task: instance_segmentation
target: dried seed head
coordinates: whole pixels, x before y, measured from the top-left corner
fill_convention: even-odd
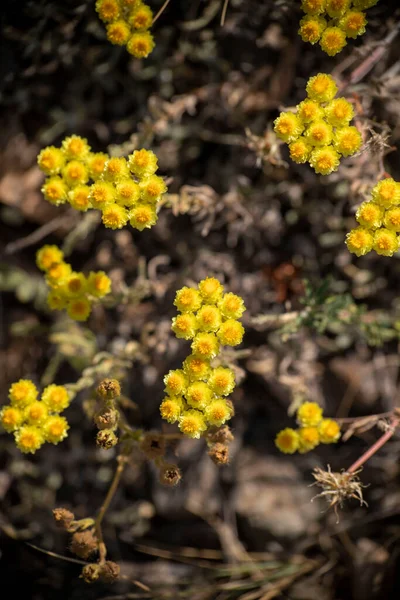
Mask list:
[[[104,408],[95,415],[94,420],[96,425],[100,430],[109,429],[113,430],[117,427],[119,418],[119,413],[116,409],[110,408]]]
[[[220,443],[215,443],[209,450],[208,454],[213,462],[217,465],[226,465],[229,461],[229,450],[227,445]]]
[[[172,464],[165,464],[160,468],[159,477],[159,481],[164,485],[170,486],[174,486],[178,484],[181,479],[181,474],[180,470],[176,465]]]
[[[161,434],[149,432],[145,434],[140,444],[140,448],[147,457],[152,460],[163,457],[165,454],[166,447],[165,438]]]
[[[96,390],[98,395],[105,400],[111,400],[116,398],[120,396],[121,392],[121,387],[119,382],[115,379],[103,379],[100,383]]]
[[[114,583],[119,576],[120,572],[120,568],[118,564],[112,561],[106,561],[100,568],[100,578],[103,582],[108,583]]]
[[[342,508],[345,501],[352,498],[358,500],[361,506],[368,504],[363,500],[362,490],[365,486],[360,482],[358,475],[362,469],[351,473],[345,471],[339,472],[332,472],[329,464],[327,472],[318,467],[314,469],[313,474],[315,481],[314,485],[318,485],[323,491],[315,497],[325,497],[329,503],[330,508],[334,508],[336,515],[338,507]]]
[[[87,584],[88,583],[92,583],[98,580],[100,575],[100,571],[101,567],[97,564],[93,563],[94,564],[88,564],[83,567],[82,571],[81,576]]]
[[[97,547],[97,539],[90,530],[74,533],[71,540],[70,549],[72,553],[83,559],[87,559],[90,555],[96,551]]]
[[[215,443],[226,444],[227,444],[231,443],[234,439],[234,437],[229,427],[230,426],[225,425],[210,435],[210,440]]]
[[[118,443],[118,439],[114,432],[110,429],[103,429],[98,432],[96,437],[96,441],[97,445],[105,449],[110,449]]]
[[[64,508],[60,507],[53,510],[53,516],[57,526],[63,529],[67,530],[72,524],[75,519],[75,515],[70,511]]]

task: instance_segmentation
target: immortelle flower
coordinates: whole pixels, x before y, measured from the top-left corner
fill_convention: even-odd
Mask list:
[[[328,175],[334,171],[339,167],[340,161],[340,156],[336,150],[329,146],[325,147],[319,148],[314,149],[310,156],[310,164],[314,169],[316,173],[324,175]]]
[[[385,256],[393,256],[394,253],[398,251],[399,247],[399,239],[395,232],[385,228],[380,228],[374,232],[373,244],[373,248],[377,254]]]
[[[102,208],[102,221],[105,227],[113,229],[120,229],[126,225],[128,221],[129,217],[127,210],[123,207],[117,204],[111,204]]]
[[[391,208],[392,206],[396,206],[400,204],[400,183],[395,181],[391,178],[380,180],[372,190],[372,198],[376,203],[385,208]]]
[[[275,444],[279,450],[283,453],[288,454],[294,454],[298,450],[299,446],[299,435],[294,429],[290,428],[285,428],[278,433],[275,439]]]
[[[88,170],[84,163],[77,160],[72,160],[66,164],[62,171],[62,175],[64,180],[68,186],[72,188],[78,185],[82,184],[86,184],[89,178]]]
[[[100,271],[96,272],[90,271],[87,281],[87,289],[88,293],[98,298],[102,298],[110,292],[111,288],[111,281],[104,271]]]
[[[101,20],[105,22],[110,22],[114,21],[119,18],[120,12],[120,6],[118,0],[97,0],[95,7],[98,13]]]
[[[306,163],[309,159],[312,149],[310,145],[304,137],[300,137],[289,145],[289,149],[290,157],[294,162],[298,164],[302,164]]]
[[[46,441],[56,445],[61,441],[67,437],[68,433],[69,426],[67,421],[65,418],[58,415],[55,415],[48,417],[43,426],[44,437]]]
[[[217,303],[221,298],[224,290],[224,286],[214,277],[207,277],[199,282],[198,286],[199,292],[204,302],[210,304]]]
[[[293,141],[300,136],[304,129],[304,125],[300,118],[293,113],[287,112],[283,112],[274,120],[274,130],[277,136],[282,140],[288,143]]]
[[[52,176],[46,180],[41,189],[44,196],[47,201],[56,206],[65,203],[67,199],[68,187],[64,180],[58,176]]]
[[[355,254],[359,257],[364,255],[371,251],[374,243],[374,238],[371,232],[367,229],[360,227],[352,230],[346,235],[346,240],[345,242],[349,251]]]
[[[332,139],[333,133],[332,127],[326,121],[322,120],[314,120],[308,127],[305,133],[305,139],[307,143],[311,146],[319,146],[317,147],[325,146],[330,144]]]
[[[63,386],[52,384],[44,388],[41,398],[42,401],[49,411],[55,413],[60,413],[64,411],[69,405],[71,400],[67,389]]]
[[[334,19],[342,16],[345,11],[349,9],[352,0],[326,0],[326,11],[329,16]]]
[[[192,313],[184,313],[177,316],[172,319],[172,324],[171,329],[175,334],[177,338],[188,340],[193,338],[195,336],[197,329],[197,323],[195,315]]]
[[[59,264],[57,263],[63,262],[64,255],[62,251],[57,246],[53,245],[45,245],[37,251],[36,256],[36,263],[39,269],[46,271],[54,264]]]
[[[218,338],[222,344],[230,346],[234,346],[239,345],[242,341],[244,334],[244,329],[243,325],[239,322],[233,319],[229,319],[222,324],[217,333]]]
[[[297,420],[300,426],[316,426],[322,421],[323,410],[317,403],[313,402],[304,402],[299,408],[297,412]]]
[[[342,127],[347,126],[354,116],[354,111],[352,105],[344,98],[338,98],[331,101],[325,108],[325,116],[330,124],[335,127]]]
[[[222,367],[218,367],[212,370],[208,380],[208,385],[216,395],[221,396],[228,396],[233,390],[235,386],[235,378],[234,373],[231,369]]]
[[[131,34],[130,26],[123,20],[119,20],[108,24],[106,30],[107,34],[107,38],[112,44],[121,46],[127,43]]]
[[[318,429],[317,427],[308,426],[299,428],[298,432],[299,440],[299,446],[298,450],[300,453],[304,453],[308,452],[313,449],[318,445],[320,441]]]
[[[40,427],[47,418],[48,416],[48,411],[47,407],[43,402],[39,401],[35,401],[29,405],[24,409],[24,418],[27,424],[36,426]]]
[[[140,188],[138,184],[131,179],[123,179],[116,184],[117,199],[116,197],[117,203],[127,207],[133,207],[139,201],[140,197]]]
[[[156,175],[151,176],[142,180],[139,184],[140,191],[142,200],[151,204],[155,204],[167,190],[167,186],[162,178]]]
[[[346,157],[352,155],[360,149],[362,144],[362,138],[360,133],[356,127],[352,126],[337,128],[335,131],[333,142],[335,149],[341,154]]]
[[[37,161],[39,168],[47,175],[56,175],[60,172],[63,167],[65,163],[65,157],[63,153],[60,149],[53,146],[48,146],[41,151],[38,156]]]
[[[24,408],[35,401],[36,401],[38,395],[38,391],[34,383],[30,380],[20,379],[20,380],[12,384],[9,390],[9,398],[13,407],[20,409]]]
[[[239,296],[230,292],[225,294],[218,303],[218,307],[224,317],[229,318],[237,319],[241,318],[245,310],[246,310],[243,299]]]
[[[199,380],[204,380],[208,377],[210,370],[210,361],[195,355],[190,355],[183,361],[183,369],[185,373],[188,377],[190,381]]]
[[[94,153],[89,155],[86,162],[89,172],[91,178],[96,181],[100,178],[103,172],[105,164],[109,157],[106,153]]]
[[[228,402],[224,399],[218,398],[209,403],[206,407],[204,413],[207,421],[210,425],[217,426],[221,426],[228,420],[232,417],[232,409]]]
[[[200,381],[197,381],[189,385],[185,393],[185,398],[190,407],[197,409],[201,411],[211,402],[212,396],[212,392],[208,385],[204,382]]]
[[[188,385],[188,380],[183,370],[182,369],[178,369],[169,371],[167,375],[166,374],[164,378],[165,390],[170,396],[180,395],[184,392]]]
[[[128,161],[129,167],[132,173],[139,178],[144,178],[149,177],[157,171],[158,167],[157,160],[157,156],[151,151],[144,149],[136,150],[128,157]]]
[[[356,213],[356,219],[359,224],[363,227],[369,229],[375,229],[381,227],[383,221],[384,213],[384,209],[374,202],[363,202],[358,209]],[[400,211],[399,216],[400,218]],[[400,220],[399,223],[400,226]]]
[[[215,357],[219,352],[219,347],[220,347],[218,339],[214,333],[201,332],[201,333],[196,334],[191,345],[192,352],[206,359],[211,359]]]
[[[114,182],[120,181],[121,179],[125,179],[129,177],[129,171],[128,164],[125,158],[121,157],[112,157],[107,160],[105,164],[104,169],[102,176],[105,181]]]
[[[5,431],[10,433],[16,431],[22,424],[24,420],[24,416],[22,411],[18,408],[9,405],[4,407],[0,411],[0,422]]]
[[[130,223],[132,226],[142,232],[145,228],[151,228],[157,221],[157,214],[155,208],[152,206],[144,204],[139,204],[134,207],[130,214]]]
[[[77,298],[79,299],[72,300],[68,303],[67,308],[67,312],[69,316],[73,319],[77,321],[86,321],[91,313],[91,303],[85,298]]]
[[[332,101],[338,90],[336,83],[331,75],[323,73],[319,73],[309,79],[306,88],[307,93],[309,98],[318,102],[327,102]]]
[[[358,36],[364,34],[366,30],[367,20],[364,13],[359,11],[349,11],[340,19],[339,24],[343,30],[346,36],[354,39]]]
[[[206,332],[216,332],[220,328],[221,324],[221,313],[220,309],[216,306],[212,304],[205,304],[198,310],[197,315],[197,322],[199,330]]]
[[[199,292],[193,288],[187,287],[185,286],[176,292],[174,303],[173,303],[180,312],[193,312],[197,311],[200,307],[202,303],[202,299]]]
[[[304,42],[308,42],[314,44],[319,41],[322,33],[326,27],[327,23],[325,19],[321,17],[311,15],[307,15],[300,20],[300,27],[298,32]]]
[[[116,198],[116,192],[114,187],[111,183],[102,181],[97,181],[91,186],[89,198],[92,204],[93,208],[102,210],[104,208],[109,204],[114,203]]]
[[[150,28],[152,24],[153,18],[153,13],[149,6],[142,4],[135,9],[130,13],[129,22],[132,27],[137,30],[146,30]]]
[[[88,157],[90,150],[87,140],[81,137],[76,135],[72,135],[72,136],[65,138],[62,143],[62,150],[67,160],[84,160]]]
[[[181,396],[175,396],[171,395],[164,399],[160,406],[160,412],[163,419],[172,424],[178,421],[182,413],[184,406],[183,400]]]
[[[131,54],[136,58],[146,58],[153,50],[155,46],[154,40],[152,35],[147,31],[139,32],[133,34],[128,41],[126,47],[129,53]]]
[[[384,222],[385,227],[390,230],[394,231],[399,234],[400,230],[400,207],[395,207],[385,211]]]
[[[304,12],[308,14],[312,14],[314,15],[323,13],[325,9],[325,4],[326,0],[302,0],[301,7]]]
[[[192,409],[184,411],[179,419],[179,427],[180,431],[189,437],[194,438],[200,438],[201,434],[207,429],[207,426],[203,414],[197,410]]]
[[[64,285],[64,291],[65,295],[69,298],[76,298],[85,294],[87,287],[87,279],[83,273],[76,272],[72,272],[67,279]]]
[[[346,38],[346,34],[341,28],[337,27],[327,27],[323,32],[320,39],[320,45],[323,51],[330,56],[334,56],[342,50],[347,43]]]
[[[45,441],[41,429],[37,427],[29,425],[24,425],[14,433],[16,445],[21,452],[26,453],[34,453],[42,446]]]
[[[79,211],[85,212],[92,207],[89,197],[90,193],[90,186],[86,185],[78,185],[72,190],[68,192],[68,200],[71,206],[75,209]]]
[[[308,98],[300,102],[297,106],[297,115],[304,123],[308,123],[315,120],[320,119],[324,116],[324,110],[319,103]]]
[[[335,421],[331,419],[323,419],[318,426],[319,438],[321,443],[328,444],[337,442],[339,439],[341,434],[340,432],[340,428],[339,424]]]

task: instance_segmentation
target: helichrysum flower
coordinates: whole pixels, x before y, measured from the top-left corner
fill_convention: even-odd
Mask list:
[[[3,407],[0,411],[0,422],[5,431],[11,433],[18,429],[22,424],[24,420],[24,416],[22,410],[16,407],[7,405]]]
[[[70,265],[64,262],[60,262],[60,263],[52,265],[47,271],[46,279],[51,286],[55,287],[63,285],[67,280],[70,276],[72,272],[72,269]]]
[[[340,156],[337,151],[330,146],[325,147],[317,148],[313,150],[310,156],[310,164],[314,169],[316,173],[324,175],[328,175],[334,171],[339,167],[340,161]]]
[[[230,346],[234,346],[239,345],[242,341],[244,333],[243,325],[239,322],[233,319],[229,319],[222,324],[217,333],[218,338],[222,344]]]
[[[173,318],[172,323],[171,329],[175,334],[177,338],[188,340],[193,338],[195,336],[197,329],[197,323],[195,315],[192,313],[183,313]]]
[[[45,440],[41,429],[35,426],[28,425],[24,425],[14,433],[16,444],[19,450],[24,453],[35,453],[43,444]]]
[[[298,432],[291,428],[285,428],[278,433],[275,439],[275,444],[279,450],[283,453],[288,454],[294,454],[298,450],[299,446],[299,437]]]
[[[354,111],[352,105],[344,98],[338,98],[331,101],[325,108],[325,115],[328,121],[332,126],[337,127],[342,127],[347,126],[354,116]]]
[[[304,402],[299,408],[297,412],[297,420],[300,426],[316,426],[320,423],[322,419],[323,411],[321,407],[317,403],[313,402]]]
[[[67,389],[63,386],[52,384],[44,389],[42,393],[41,400],[44,405],[47,406],[48,410],[53,413],[61,413],[69,406],[70,402],[70,397]]]
[[[122,179],[116,186],[116,190],[117,196],[116,201],[120,204],[127,207],[131,207],[135,205],[139,201],[140,197],[140,189],[139,184],[131,179]]]
[[[320,147],[329,145],[332,141],[333,131],[331,126],[325,121],[321,119],[313,121],[308,127],[305,133],[305,139],[307,143],[311,146],[316,146]]]
[[[328,24],[324,18],[312,15],[307,15],[301,19],[300,24],[299,33],[301,37],[304,42],[308,42],[314,44],[319,41],[322,33]]]
[[[219,349],[219,343],[218,339],[214,333],[201,332],[196,334],[193,340],[191,347],[193,353],[207,359],[211,359],[218,355]]]
[[[355,254],[359,257],[364,255],[371,251],[374,243],[374,238],[372,234],[369,230],[362,227],[357,228],[352,230],[346,235],[346,243],[347,247],[350,252]]]
[[[395,181],[391,178],[380,180],[372,190],[372,198],[376,203],[385,208],[389,208],[400,204],[400,183]]]
[[[309,14],[316,15],[324,13],[326,0],[302,0],[301,5],[302,10],[306,13]]]
[[[220,427],[219,426],[223,425],[226,421],[230,419],[232,415],[232,408],[226,400],[222,398],[217,398],[211,402],[207,405],[204,412],[207,422],[211,425]]]
[[[332,76],[324,73],[319,73],[309,79],[306,88],[307,93],[309,98],[318,102],[327,102],[332,101],[337,92],[337,86]]]
[[[103,153],[93,153],[88,156],[86,163],[87,164],[90,176],[94,181],[98,180],[101,176],[103,172],[106,162],[109,158],[107,154]]]
[[[85,212],[92,207],[89,196],[90,194],[90,186],[86,185],[78,185],[73,189],[68,192],[68,200],[71,206],[75,209],[80,211]]]
[[[384,209],[374,202],[370,201],[371,202],[363,202],[358,209],[356,215],[356,219],[359,224],[363,227],[369,229],[375,229],[381,227],[383,221],[384,213]]]
[[[182,397],[178,395],[171,395],[164,399],[160,406],[160,412],[163,419],[170,423],[174,423],[178,421],[182,413],[184,407],[184,403]]]
[[[21,409],[36,401],[38,395],[38,391],[34,383],[30,380],[20,379],[19,381],[12,384],[9,390],[9,398],[13,407]]]
[[[28,425],[34,425],[40,427],[48,417],[48,411],[47,407],[43,402],[39,401],[35,401],[27,406],[24,410],[24,419]]]
[[[226,396],[230,394],[233,390],[235,386],[235,378],[234,373],[231,369],[222,367],[217,367],[211,371],[208,381],[208,385],[217,396]]]
[[[68,433],[69,426],[67,420],[63,417],[58,415],[54,415],[48,417],[43,426],[43,430],[45,441],[49,442],[53,444],[57,444],[61,441],[67,437]]]
[[[366,30],[367,20],[364,13],[360,11],[349,11],[343,15],[339,22],[340,26],[343,30],[347,37],[354,38],[365,33]]]
[[[217,303],[221,298],[224,291],[223,285],[214,277],[209,277],[200,281],[198,286],[199,292],[204,302],[210,304]]]
[[[127,162],[125,158],[121,157],[112,157],[107,160],[105,164],[104,169],[102,176],[105,181],[116,182],[126,178],[129,176],[129,170]]]
[[[107,38],[112,44],[119,45],[125,45],[128,41],[131,34],[131,30],[128,24],[123,20],[119,20],[108,24],[106,30],[107,34]]]
[[[67,160],[82,160],[86,159],[89,154],[90,150],[87,140],[81,137],[76,135],[72,135],[72,136],[65,138],[62,143],[62,150]]]
[[[218,307],[223,316],[227,318],[240,319],[246,309],[244,303],[243,299],[239,296],[230,292],[225,294],[218,303]]]
[[[87,282],[87,287],[88,293],[98,298],[101,298],[108,294],[111,290],[111,281],[104,271],[99,271],[97,272],[90,272]]]
[[[399,247],[399,239],[395,232],[385,228],[380,228],[374,232],[373,243],[373,248],[377,254],[385,256],[393,256],[394,253],[398,251]]]
[[[46,299],[48,307],[52,310],[62,310],[66,307],[67,299],[62,291],[55,290],[51,290],[48,294]]]
[[[356,127],[352,126],[337,128],[334,135],[333,144],[336,150],[341,154],[346,157],[352,155],[358,151],[361,147],[362,143],[362,138],[360,133]]]
[[[86,321],[90,315],[92,307],[90,301],[85,298],[77,298],[79,299],[72,300],[68,303],[67,308],[67,313],[73,320],[80,321]]]
[[[318,426],[319,439],[321,443],[327,444],[334,443],[338,441],[340,437],[340,428],[339,424],[335,421],[331,419],[323,419]]]
[[[157,221],[157,214],[155,209],[153,206],[146,204],[137,204],[132,210],[130,214],[130,223],[132,226],[142,232],[145,228],[151,228]]]
[[[105,227],[113,229],[120,229],[126,225],[128,221],[129,217],[128,211],[124,207],[117,204],[111,204],[102,208],[102,221]]]
[[[153,50],[155,46],[154,40],[152,35],[148,31],[144,31],[135,33],[131,36],[126,46],[128,52],[136,58],[146,58]]]
[[[299,447],[298,449],[300,453],[305,453],[314,449],[318,445],[320,441],[318,427],[307,426],[306,427],[302,427],[298,430],[299,442]]]
[[[187,287],[186,286],[177,291],[175,298],[174,304],[180,312],[193,312],[197,311],[200,307],[202,303],[202,299],[199,292],[193,288]]]
[[[190,407],[197,409],[201,411],[211,402],[212,396],[212,391],[208,385],[204,382],[200,381],[196,381],[188,386],[187,390],[185,392],[185,398]]]
[[[66,184],[71,188],[75,187],[75,186],[84,184],[88,181],[89,177],[88,170],[84,163],[77,160],[72,160],[66,164],[62,171],[62,176]]]
[[[46,271],[54,264],[59,264],[57,263],[63,262],[64,255],[61,249],[54,245],[45,245],[37,251],[36,256],[36,263],[39,269]]]
[[[182,433],[191,438],[200,438],[201,434],[207,429],[207,425],[204,418],[203,413],[197,410],[192,409],[190,410],[185,410],[182,414],[179,419],[179,428]]]
[[[156,175],[151,176],[142,180],[139,184],[140,191],[142,200],[151,204],[157,203],[161,197],[167,190],[167,188],[162,178]]]
[[[205,304],[198,310],[197,315],[197,322],[199,330],[206,332],[216,332],[220,328],[222,319],[221,313],[220,309],[216,306],[212,304]]]
[[[302,164],[306,163],[309,159],[312,149],[310,145],[304,137],[300,137],[289,145],[289,149],[290,157],[294,162],[298,164]]]
[[[143,4],[139,4],[131,13],[129,18],[129,22],[135,30],[146,30],[150,28],[152,24],[153,18],[153,13],[149,6]]]
[[[384,222],[384,226],[388,229],[398,233],[400,232],[400,207],[395,207],[385,211]]]
[[[91,186],[90,193],[89,197],[93,207],[94,208],[102,210],[104,208],[109,204],[114,203],[116,198],[116,192],[114,187],[111,182],[98,181]]]
[[[69,298],[76,298],[81,296],[86,293],[87,287],[87,280],[83,273],[76,272],[72,272],[68,277],[64,284],[64,289],[65,295]]]
[[[183,370],[181,368],[176,370],[171,370],[164,378],[165,390],[169,395],[174,396],[183,394],[188,385],[188,379]]]
[[[144,149],[139,150],[135,150],[132,155],[128,156],[128,161],[129,167],[132,173],[139,178],[146,178],[151,176],[156,172],[158,167],[156,155],[151,151]]]
[[[41,151],[38,156],[37,160],[39,168],[47,175],[54,175],[59,174],[65,163],[65,157],[63,153],[60,149],[53,146],[48,146]]]
[[[204,380],[208,377],[210,370],[210,361],[195,355],[189,355],[185,360],[183,364],[183,369],[190,381],[197,380]]]
[[[333,18],[337,18],[342,16],[346,10],[350,7],[351,0],[326,0],[326,11],[329,17]]]
[[[46,180],[41,189],[44,196],[47,201],[57,206],[66,202],[67,199],[68,187],[64,180],[58,176],[54,176],[47,179]]]
[[[347,43],[346,40],[346,35],[342,29],[338,27],[327,27],[322,33],[320,41],[320,45],[323,51],[330,56],[334,56],[342,50]]]
[[[98,13],[101,20],[105,22],[110,22],[114,21],[119,18],[120,12],[120,5],[118,0],[96,0],[96,10]]]
[[[319,103],[308,98],[300,102],[297,106],[297,115],[304,123],[308,123],[315,120],[320,119],[324,116],[324,110]]]
[[[277,136],[282,140],[288,143],[293,141],[302,133],[304,129],[304,125],[299,117],[293,113],[287,112],[282,112],[279,116],[274,122],[274,130]]]

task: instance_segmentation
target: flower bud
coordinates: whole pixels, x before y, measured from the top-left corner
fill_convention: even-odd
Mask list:
[[[100,568],[100,579],[105,583],[113,583],[119,577],[120,571],[120,566],[116,563],[112,561],[106,561]]]
[[[159,481],[164,485],[170,486],[174,486],[178,484],[181,479],[181,474],[180,470],[176,465],[172,464],[165,464],[160,468],[159,477]]]
[[[208,454],[213,462],[217,465],[226,465],[229,461],[229,450],[227,445],[220,443],[215,443],[209,450]]]
[[[63,529],[67,530],[72,524],[75,519],[75,515],[70,511],[64,508],[60,507],[53,510],[53,516],[57,526]]]
[[[74,533],[71,540],[70,549],[72,553],[83,559],[87,559],[90,555],[96,551],[97,547],[97,539],[90,530]]]
[[[118,443],[118,439],[114,432],[110,429],[103,429],[98,432],[96,437],[96,441],[97,445],[105,449],[110,449]]]
[[[116,409],[110,408],[104,408],[95,415],[94,420],[96,425],[98,429],[102,430],[106,429],[110,429],[112,430],[116,428],[118,423],[119,417],[119,413]]]
[[[116,398],[120,396],[121,390],[120,383],[115,379],[103,379],[100,383],[96,390],[98,395],[105,400],[111,400]]]
[[[100,567],[98,564],[94,563],[92,564],[88,564],[83,567],[82,571],[81,576],[87,584],[88,583],[93,583],[99,579],[100,573]]]

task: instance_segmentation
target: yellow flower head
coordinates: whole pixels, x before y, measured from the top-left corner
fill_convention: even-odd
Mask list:
[[[136,58],[142,59],[147,57],[153,50],[155,46],[154,40],[152,35],[147,31],[139,32],[133,34],[129,40],[126,47],[129,53]]]
[[[217,333],[218,338],[223,345],[234,346],[239,345],[242,341],[244,333],[244,329],[241,323],[233,319],[228,319],[222,324]]]
[[[201,332],[196,335],[193,340],[191,347],[193,353],[207,359],[211,359],[215,357],[219,351],[219,343],[218,339],[214,333]]]
[[[333,99],[337,92],[337,86],[332,76],[324,73],[319,73],[308,80],[306,88],[307,93],[309,98],[318,102],[328,102]]]
[[[230,292],[225,294],[218,303],[218,307],[224,317],[229,318],[237,319],[241,318],[245,310],[246,310],[243,299],[239,296]]]
[[[37,400],[38,391],[36,387],[32,381],[28,380],[20,379],[19,381],[12,384],[9,390],[9,398],[13,407],[20,409],[24,408]]]
[[[290,112],[283,112],[274,120],[274,130],[278,138],[288,143],[293,141],[300,136],[304,129],[304,125],[300,118],[296,115]]]
[[[63,178],[69,187],[73,187],[84,184],[88,181],[89,177],[88,169],[84,163],[77,160],[72,160],[66,164],[62,171]]]
[[[65,158],[63,152],[59,149],[54,146],[50,146],[43,149],[39,154],[37,160],[39,168],[47,175],[55,175],[59,173],[63,167],[65,163]]]
[[[120,15],[120,6],[118,0],[97,0],[95,6],[100,18],[104,22],[111,22],[117,20]]]
[[[221,299],[224,289],[223,285],[214,277],[209,277],[200,281],[198,285],[199,292],[204,302],[211,304],[215,304]]]
[[[304,453],[308,452],[313,449],[318,445],[320,441],[318,427],[306,426],[308,427],[303,427],[298,429],[299,443],[299,452]]]
[[[136,8],[143,3],[143,0],[120,0],[121,5],[130,9],[132,9]]]
[[[197,319],[198,327],[201,331],[210,332],[214,332],[218,330],[221,325],[221,313],[218,307],[212,304],[204,304],[199,310],[197,314]]]
[[[66,418],[58,415],[54,415],[49,417],[45,422],[43,426],[44,436],[46,441],[56,445],[57,444],[67,437],[68,433],[69,426]]]
[[[64,255],[61,249],[54,245],[45,245],[38,250],[36,254],[36,263],[39,269],[43,271],[47,271],[53,264],[57,264],[63,261]]]
[[[362,143],[362,138],[360,133],[356,127],[352,126],[344,126],[346,127],[337,128],[335,131],[333,142],[335,149],[341,154],[346,157],[352,155],[358,151],[361,147]]]
[[[327,25],[326,20],[320,16],[307,15],[300,20],[300,28],[298,32],[304,42],[308,42],[314,44],[319,41],[322,33]]]
[[[98,298],[104,297],[106,295],[111,292],[111,281],[104,271],[93,272],[93,271],[89,273],[87,288],[88,293]]]
[[[210,425],[216,426],[220,426],[222,425],[233,416],[233,411],[231,406],[225,399],[221,398],[217,398],[210,403],[206,407],[204,412],[206,419]]]
[[[175,370],[170,370],[164,378],[165,390],[170,396],[182,395],[186,389],[188,384],[188,380],[183,370],[179,369]]]
[[[52,290],[48,293],[46,301],[48,306],[51,310],[62,310],[66,307],[67,299],[61,287],[60,289]]]
[[[5,431],[11,433],[18,429],[22,424],[24,420],[23,412],[18,408],[11,406],[4,406],[0,411],[0,422]]]
[[[102,209],[102,221],[105,227],[113,229],[120,229],[126,225],[128,221],[129,216],[127,211],[124,207],[114,203],[115,204],[110,204]]]
[[[363,202],[358,209],[356,215],[356,219],[359,224],[363,227],[370,229],[375,229],[381,227],[383,219],[384,214],[384,210],[377,204],[373,202]]]
[[[308,161],[312,150],[312,148],[305,138],[301,136],[296,140],[289,145],[290,158],[298,164],[303,164]]]
[[[72,273],[72,269],[70,265],[64,262],[60,262],[60,263],[52,265],[48,270],[46,279],[48,283],[51,287],[57,287],[64,284],[71,274]]]
[[[318,14],[322,14],[325,10],[325,8],[326,0],[302,0],[301,7],[302,9],[305,13],[314,15]]]
[[[62,143],[62,150],[67,160],[84,160],[88,157],[90,150],[87,140],[81,137],[76,135],[72,135],[72,136],[65,138]]]
[[[123,206],[130,207],[134,206],[139,200],[140,196],[140,190],[139,186],[136,182],[129,178],[119,181],[116,186],[117,198],[117,203]]]
[[[64,180],[58,176],[54,176],[47,179],[46,180],[41,189],[44,196],[47,201],[56,206],[65,203],[67,199],[68,187]]]
[[[64,284],[64,291],[65,295],[69,298],[76,298],[81,296],[86,293],[87,285],[87,281],[85,275],[82,273],[76,272],[72,272]]]
[[[185,286],[176,292],[174,303],[173,303],[180,312],[195,312],[200,308],[202,301],[200,294],[196,289]]]
[[[167,190],[167,187],[162,178],[156,175],[153,175],[148,178],[142,180],[139,185],[141,193],[142,200],[151,204],[156,203]]]
[[[336,18],[341,17],[346,10],[350,7],[351,0],[327,0],[326,5],[326,11],[330,18]]]
[[[394,231],[399,234],[400,230],[400,207],[395,207],[390,209],[386,210],[384,218],[384,224],[387,229]]]
[[[29,425],[25,425],[18,430],[14,433],[16,444],[19,450],[24,453],[35,453],[42,445],[45,441],[41,430],[37,427]]]
[[[184,404],[181,396],[177,395],[172,395],[174,396],[169,396],[164,399],[160,406],[160,412],[163,419],[170,423],[174,423],[178,421],[182,413],[184,406]]]
[[[127,162],[125,158],[121,157],[113,157],[106,161],[103,173],[103,178],[105,181],[116,182],[129,177],[129,170]]]
[[[152,24],[153,18],[153,12],[147,5],[143,4],[133,10],[129,18],[129,22],[132,27],[137,30],[146,30],[150,28]]]
[[[72,300],[68,303],[67,308],[67,312],[70,317],[74,320],[79,321],[86,321],[91,313],[91,303],[85,298],[77,298],[79,299]]]
[[[297,412],[297,420],[300,426],[316,426],[320,423],[322,419],[323,411],[321,407],[317,403],[313,402],[304,402],[299,408]]]
[[[190,381],[206,380],[209,374],[210,370],[210,361],[196,355],[190,354],[185,360],[183,364],[183,368],[185,373],[188,377]]]
[[[90,187],[87,185],[77,185],[73,190],[69,191],[68,196],[68,200],[70,204],[73,208],[82,212],[86,212],[88,209],[92,208],[91,203],[89,198],[90,192]]]
[[[126,44],[131,34],[130,26],[123,20],[119,20],[108,24],[106,29],[107,33],[107,38],[112,44],[121,46]]]
[[[335,421],[331,419],[323,419],[319,425],[318,428],[320,442],[327,444],[333,443],[337,442],[340,437],[340,428],[339,424]]]
[[[305,133],[305,137],[306,141],[309,145],[314,146],[320,147],[329,145],[332,139],[333,133],[332,127],[326,121],[322,120],[314,120],[308,127]]]
[[[192,409],[184,411],[179,419],[179,428],[182,433],[187,436],[191,438],[200,438],[201,434],[207,429],[207,426],[203,415],[201,412]]]
[[[233,390],[235,386],[235,378],[234,373],[231,369],[222,367],[218,367],[213,369],[208,380],[208,384],[211,389],[216,395],[221,396],[228,396]]]
[[[339,24],[345,33],[347,37],[355,39],[356,37],[365,33],[366,29],[367,20],[364,13],[359,11],[349,11],[340,19]]]
[[[115,203],[116,193],[115,188],[111,183],[102,181],[97,181],[90,187],[90,191],[89,198],[92,204],[93,208],[102,210],[104,208],[109,204]]]
[[[374,6],[378,3],[379,0],[353,0],[353,4],[354,8],[361,10],[365,10]]]
[[[157,214],[155,209],[153,206],[146,204],[137,204],[133,209],[130,214],[130,223],[132,227],[142,232],[145,228],[150,228],[156,224],[157,220]]]
[[[297,115],[304,123],[308,123],[315,120],[320,119],[324,116],[324,111],[319,104],[315,101],[307,98],[301,102],[297,106]]]
[[[90,177],[96,182],[101,176],[103,172],[106,162],[109,158],[108,154],[102,153],[92,153],[88,156],[86,164],[89,170]]]
[[[279,450],[283,453],[288,454],[294,454],[298,450],[299,446],[299,438],[298,434],[294,429],[290,428],[285,428],[278,433],[275,439],[275,444]]]
[[[347,247],[350,252],[355,254],[359,257],[364,255],[371,251],[373,244],[374,240],[373,236],[369,230],[361,227],[351,230],[346,236],[346,242]]]
[[[346,39],[346,35],[342,29],[338,27],[327,27],[322,33],[320,41],[320,45],[323,51],[330,56],[334,56],[342,50],[347,43]]]
[[[157,156],[151,151],[144,149],[139,150],[135,150],[128,158],[129,163],[129,167],[132,173],[140,179],[149,177],[157,171],[158,167],[157,160]]]
[[[35,401],[29,405],[24,409],[24,418],[26,422],[30,425],[34,425],[40,427],[46,419],[48,414],[47,406],[43,402],[39,401]]]
[[[324,175],[328,175],[334,171],[339,167],[340,161],[340,156],[337,151],[330,146],[325,147],[317,148],[313,150],[310,156],[310,164],[314,169],[316,173]]]
[[[212,392],[208,385],[204,382],[200,381],[194,381],[187,389],[185,393],[185,398],[189,406],[202,411],[211,402],[212,396]]]
[[[69,405],[71,400],[68,393],[67,389],[63,386],[52,384],[45,388],[43,392],[41,397],[42,403],[46,405],[49,411],[53,413],[60,413],[64,411]]]
[[[196,317],[191,313],[183,313],[172,319],[172,324],[171,329],[175,334],[177,338],[182,339],[188,340],[193,338],[197,331],[197,326]]]
[[[374,234],[373,244],[373,248],[377,254],[385,256],[393,256],[394,253],[398,251],[399,247],[399,238],[397,237],[395,232],[385,228],[381,228],[376,230]]]
[[[400,204],[400,183],[396,182],[391,178],[380,180],[372,190],[372,198],[376,203],[385,208],[389,208]]]
[[[325,115],[328,121],[332,126],[337,127],[342,127],[347,126],[352,119],[354,115],[354,111],[352,105],[344,98],[338,98],[333,100],[326,106],[325,111]]]

